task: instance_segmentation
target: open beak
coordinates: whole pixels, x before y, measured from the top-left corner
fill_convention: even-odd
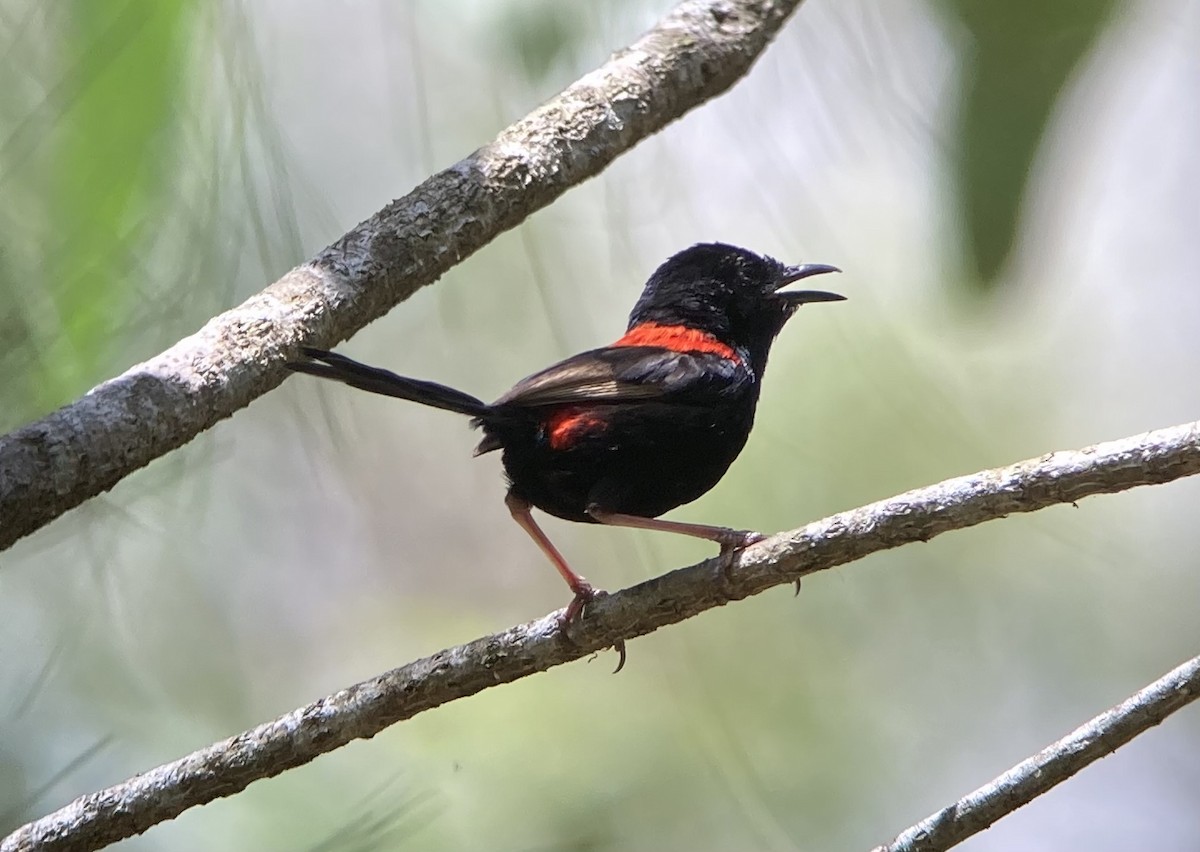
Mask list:
[[[831,292],[814,290],[776,292],[776,296],[780,298],[792,307],[798,307],[803,304],[814,302],[829,302],[846,300],[845,296]],[[781,288],[791,283],[811,276],[842,271],[838,267],[824,264],[805,264],[787,268],[777,283],[777,288]]]

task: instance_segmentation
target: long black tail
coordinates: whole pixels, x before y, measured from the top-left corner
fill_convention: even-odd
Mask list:
[[[474,417],[482,416],[490,408],[487,404],[476,398],[455,389],[431,382],[404,377],[383,369],[371,367],[341,355],[318,349],[306,347],[301,350],[306,360],[287,363],[288,367],[295,371],[342,382],[353,387],[370,392],[399,398]]]

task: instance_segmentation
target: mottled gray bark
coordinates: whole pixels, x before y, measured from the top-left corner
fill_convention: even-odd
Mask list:
[[[308,762],[355,739],[372,737],[395,723],[442,704],[575,660],[710,609],[878,552],[1006,516],[1200,473],[1200,421],[1074,451],[1054,453],[1006,467],[950,480],[840,514],[770,538],[743,551],[733,565],[724,572],[716,559],[680,569],[594,601],[565,640],[559,629],[559,613],[425,658],[366,681],[106,790],[84,796],[59,811],[23,827],[0,842],[0,852],[95,849],[143,831],[194,806],[241,791],[250,783]],[[1148,727],[1159,719],[1151,714],[1142,714]]]
[[[300,343],[327,347],[347,338],[486,244],[690,109],[724,91],[746,73],[801,0],[685,0],[638,41],[509,128],[489,144],[391,204],[297,269],[156,357],[95,388],[80,399],[0,439],[0,551],[205,430],[279,384],[287,374],[284,363]]]
[[[1085,767],[1107,755],[1200,697],[1200,657],[1194,657],[1118,705],[1091,720],[1027,760],[1023,761],[992,781],[906,830],[889,844],[877,847],[873,852],[941,852],[962,842],[1066,780]]]

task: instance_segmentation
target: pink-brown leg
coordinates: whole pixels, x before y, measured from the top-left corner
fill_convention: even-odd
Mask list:
[[[606,511],[594,505],[587,508],[588,514],[600,523],[633,528],[682,534],[716,542],[720,545],[721,571],[728,578],[733,556],[737,551],[767,538],[762,533],[746,530],[737,530],[725,527],[667,521]],[[802,582],[798,579],[795,583],[795,596],[800,593]]]
[[[566,628],[581,615],[585,606],[596,597],[597,591],[587,580],[573,570],[562,555],[541,529],[532,516],[530,504],[510,493],[504,498],[513,518],[537,544],[566,582],[575,595],[562,617],[563,636],[569,639],[566,633]],[[614,674],[622,669],[626,661],[626,650],[624,641],[620,641],[613,646],[620,656]]]
[[[593,504],[587,508],[588,514],[597,521],[604,524],[656,531],[675,533],[716,542],[721,546],[721,556],[728,556],[738,550],[765,539],[763,534],[747,530],[737,530],[725,527],[662,520],[607,511]]]
[[[505,497],[505,502],[513,518],[534,541],[558,571],[575,596],[568,608],[563,620],[568,623],[575,620],[582,611],[583,607],[595,597],[596,591],[587,580],[573,570],[562,555],[541,529],[532,516],[530,504],[510,493]]]
[[[720,545],[719,557],[721,577],[726,583],[730,580],[734,557],[737,551],[766,538],[762,533],[746,530],[737,530],[725,527],[670,521],[606,511],[595,505],[587,508],[588,514],[600,523],[610,525],[680,534],[715,542]]]

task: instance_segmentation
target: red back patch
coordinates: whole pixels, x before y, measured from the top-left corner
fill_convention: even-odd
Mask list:
[[[569,406],[555,410],[548,416],[545,426],[551,448],[557,450],[568,449],[574,441],[584,434],[602,430],[607,426],[606,422],[593,411],[575,406]]]
[[[665,325],[649,322],[636,325],[612,345],[616,347],[627,346],[649,346],[662,348],[677,352],[714,354],[740,364],[741,359],[733,348],[723,343],[711,334],[682,325]]]

